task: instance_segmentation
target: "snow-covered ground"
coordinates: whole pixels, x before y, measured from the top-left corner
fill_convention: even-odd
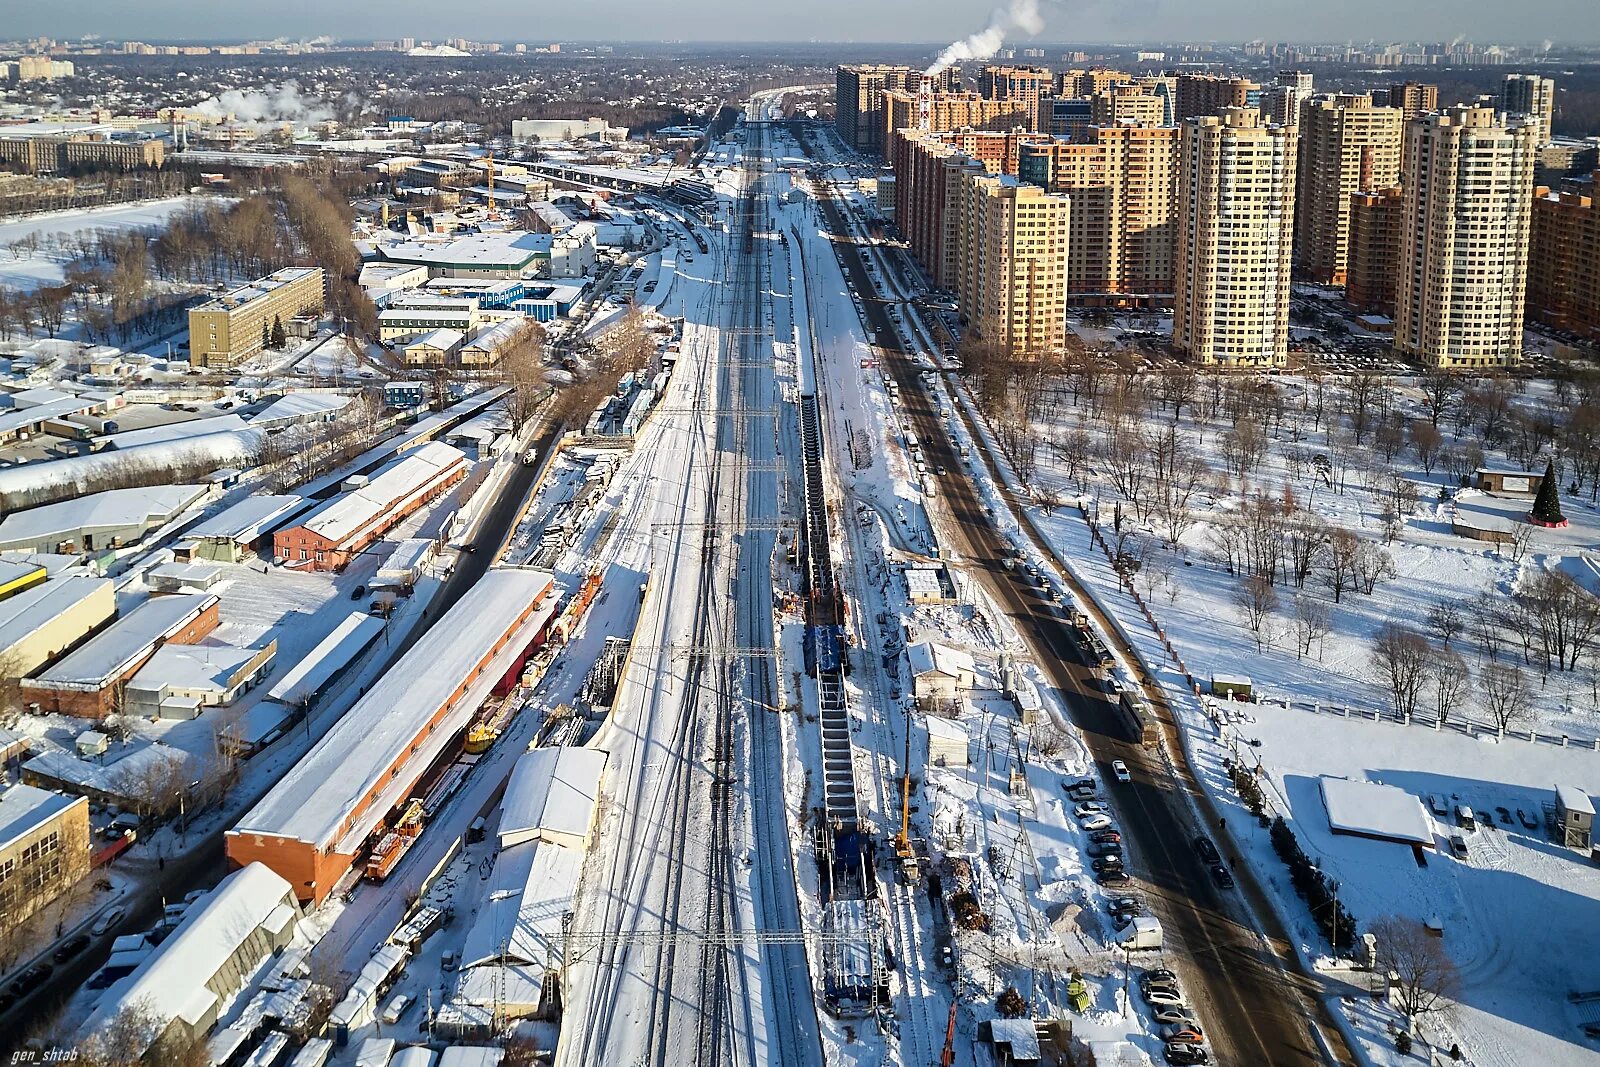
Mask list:
[[[76,254],[67,247],[78,235],[91,235],[98,231],[118,232],[161,228],[173,216],[198,204],[213,202],[213,197],[179,196],[169,198],[108,207],[46,213],[0,224],[0,285],[26,290],[63,283],[65,266]],[[26,247],[31,241],[37,241],[37,248]]]

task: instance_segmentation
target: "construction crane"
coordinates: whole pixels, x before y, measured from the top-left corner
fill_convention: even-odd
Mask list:
[[[492,150],[487,156],[487,165],[486,170],[488,191],[487,206],[488,216],[494,216],[496,209],[494,193],[494,158]]]
[[[946,1038],[943,1048],[940,1061],[941,1067],[953,1067],[955,1060],[954,1044],[957,1016],[958,1002],[953,1001],[951,1005],[948,1020]]]
[[[905,742],[901,781],[902,805],[902,822],[894,840],[896,854],[901,866],[902,874],[908,883],[916,881],[920,873],[910,831],[911,749],[911,716],[907,710],[904,724]]]

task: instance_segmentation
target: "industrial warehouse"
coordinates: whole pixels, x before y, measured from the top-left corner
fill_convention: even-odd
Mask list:
[[[550,572],[499,567],[486,573],[408,652],[227,835],[226,850],[236,867],[259,861],[285,878],[301,900],[321,903],[350,871],[369,839],[429,775],[441,758],[451,751],[485,698],[505,679],[518,676],[530,649],[540,642],[557,606]]]

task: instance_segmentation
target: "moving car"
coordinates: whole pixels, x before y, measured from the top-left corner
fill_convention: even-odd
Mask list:
[[[1235,886],[1235,880],[1227,868],[1219,863],[1211,866],[1210,872],[1218,887],[1225,890],[1232,890]]]
[[[1119,759],[1112,761],[1111,766],[1113,774],[1118,781],[1123,783],[1127,783],[1131,782],[1131,775],[1125,762]]]
[[[1202,861],[1209,865],[1220,863],[1220,856],[1214,843],[1203,835],[1195,837],[1193,844],[1195,851]]]
[[[123,908],[116,905],[103,914],[100,919],[96,921],[91,930],[94,937],[102,937],[124,919],[125,912]]]

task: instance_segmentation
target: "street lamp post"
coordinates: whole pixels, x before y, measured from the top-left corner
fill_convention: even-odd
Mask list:
[[[180,844],[186,844],[187,820],[186,801],[188,793],[200,785],[200,781],[195,781],[188,784],[186,788],[175,791],[179,803],[180,815]]]

